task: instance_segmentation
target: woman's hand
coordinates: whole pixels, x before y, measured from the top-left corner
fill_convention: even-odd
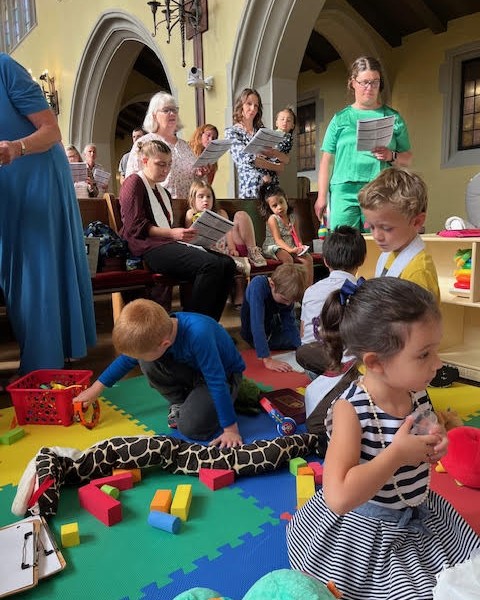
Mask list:
[[[371,152],[376,159],[381,161],[388,162],[392,162],[393,160],[393,151],[383,146],[379,147],[373,148]]]
[[[171,234],[172,238],[176,241],[182,241],[192,243],[197,235],[196,229],[192,228],[171,228]]]
[[[10,164],[13,160],[21,155],[21,147],[20,142],[2,141],[0,143],[0,166]]]
[[[314,210],[317,217],[321,224],[324,220],[324,216],[326,211],[327,205],[326,199],[324,196],[318,195],[314,205]]]

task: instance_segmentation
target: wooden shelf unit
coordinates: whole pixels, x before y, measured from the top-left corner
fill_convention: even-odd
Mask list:
[[[447,238],[432,234],[426,234],[421,236],[426,246],[426,250],[433,258],[438,274],[440,291],[444,333],[440,354],[443,361],[458,367],[461,377],[480,382],[480,237],[460,238]],[[468,297],[459,296],[450,292],[455,281],[454,273],[455,267],[454,256],[459,249],[472,249],[471,285]],[[380,254],[380,250],[371,235],[366,235],[367,251],[366,261],[359,271],[359,275],[369,278],[374,276],[376,262]]]

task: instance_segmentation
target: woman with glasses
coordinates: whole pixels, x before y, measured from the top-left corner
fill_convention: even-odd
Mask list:
[[[193,167],[196,157],[187,142],[177,137],[177,132],[182,128],[175,100],[171,95],[165,92],[159,92],[151,98],[143,125],[143,129],[149,133],[140,138],[133,146],[128,161],[126,171],[126,177],[133,173],[138,173],[142,168],[142,161],[138,142],[144,142],[154,140],[160,140],[167,144],[172,154],[172,166],[169,175],[162,184],[169,192],[172,198],[188,198],[189,191],[194,178],[194,171]]]
[[[337,226],[348,225],[364,231],[364,218],[358,202],[358,193],[363,186],[374,178],[384,169],[392,165],[399,166],[409,166],[412,156],[407,126],[398,112],[383,103],[380,96],[384,86],[384,82],[381,65],[374,57],[360,57],[352,64],[347,84],[348,90],[354,94],[354,102],[334,115],[327,129],[321,149],[323,152],[319,167],[318,182],[318,194],[315,206],[315,211],[320,221],[324,220],[327,204],[327,193],[330,193],[328,228],[333,231]],[[357,151],[357,122],[361,119],[376,119],[389,116],[394,116],[393,135],[391,141],[387,146],[379,146],[370,151]]]

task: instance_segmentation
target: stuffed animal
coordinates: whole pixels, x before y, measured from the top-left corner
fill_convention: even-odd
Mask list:
[[[447,432],[455,427],[463,426],[463,422],[456,411],[449,408],[445,410],[439,410],[435,411],[437,416],[438,423],[444,427]]]
[[[480,488],[480,429],[468,426],[456,427],[447,432],[449,443],[447,454],[437,463],[436,472],[448,472],[455,480],[459,485],[463,485],[474,488]]]
[[[243,600],[286,600],[332,600],[342,597],[333,584],[329,583],[327,587],[314,578],[295,570],[281,569],[269,573],[257,581],[244,596]],[[214,591],[206,588],[193,588],[176,596],[173,600],[232,600]]]

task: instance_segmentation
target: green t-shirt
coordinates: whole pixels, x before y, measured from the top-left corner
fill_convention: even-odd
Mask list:
[[[405,122],[398,112],[387,106],[383,105],[377,109],[369,110],[360,110],[349,106],[334,115],[326,131],[321,150],[336,156],[330,184],[337,184],[351,182],[368,182],[372,180],[384,169],[390,166],[387,162],[378,160],[368,151],[356,151],[356,143],[357,121],[361,119],[369,119],[395,115],[393,136],[388,148],[400,152],[410,151],[410,143],[407,128]]]

